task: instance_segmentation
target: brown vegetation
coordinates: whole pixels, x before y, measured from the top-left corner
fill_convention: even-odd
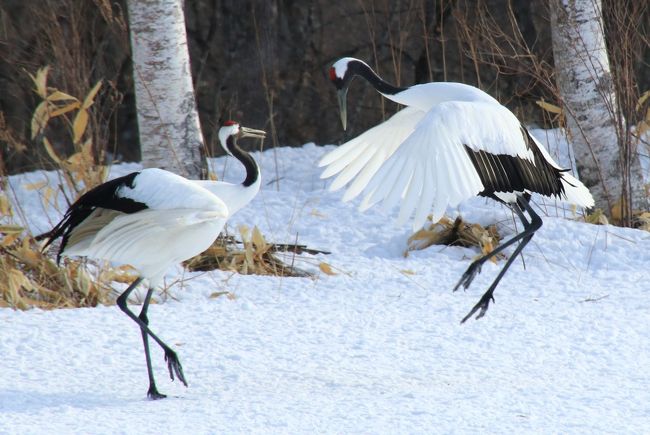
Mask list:
[[[527,2],[502,0],[448,1],[444,0],[395,2],[384,0],[281,2],[274,1],[230,0],[215,3],[202,0],[186,0],[186,18],[194,78],[204,136],[213,151],[220,119],[235,118],[272,131],[273,144],[298,145],[308,141],[330,143],[342,140],[335,99],[325,76],[326,67],[339,56],[350,55],[365,59],[388,79],[403,84],[435,80],[460,81],[481,86],[529,121],[544,122],[544,115],[534,102],[548,96],[547,82],[552,80],[550,69],[537,69],[531,77],[532,58],[542,65],[552,65],[546,1],[538,0]],[[137,161],[139,155],[124,2],[56,0],[37,2],[6,0],[0,7],[0,83],[4,91],[0,101],[2,156],[10,172],[41,165],[40,151],[29,138],[29,120],[38,102],[27,73],[34,74],[40,67],[51,65],[51,84],[79,97],[101,79],[105,83],[91,115],[97,119],[94,143],[110,152],[105,157]],[[351,135],[364,130],[392,111],[371,90],[359,85],[350,91],[357,104],[350,105]],[[626,76],[634,75],[640,90],[650,89],[650,75],[643,72],[650,54],[647,42],[627,64]],[[648,35],[648,8],[639,12],[638,34]],[[502,46],[497,56],[484,49],[492,40]],[[58,153],[72,152],[55,139],[52,143]],[[484,28],[486,23],[502,32],[467,32]],[[523,40],[529,51],[518,51]],[[478,14],[482,10],[491,12],[489,16]],[[621,2],[605,1],[612,6]]]
[[[274,145],[299,145],[305,142],[331,143],[343,140],[335,98],[324,72],[334,59],[347,55],[364,59],[390,81],[401,84],[438,80],[459,81],[483,87],[527,121],[548,124],[562,121],[553,104],[536,105],[540,101],[556,102],[547,7],[545,1],[474,0],[409,0],[401,2],[382,0],[281,2],[248,0],[186,0],[186,17],[194,81],[203,131],[208,146],[213,150],[220,119],[234,118],[271,131]],[[60,168],[62,187],[44,186],[43,196],[52,196],[55,188],[77,195],[104,180],[106,164],[116,160],[137,160],[139,156],[126,17],[125,0],[109,1],[44,0],[39,2],[4,0],[0,8],[0,176],[35,168]],[[41,254],[33,239],[11,220],[13,215],[4,183],[0,196],[0,305],[24,308],[30,306],[90,306],[110,300],[110,280],[125,282],[134,278],[127,270],[98,267],[93,277],[73,260],[60,270],[49,256]],[[619,93],[623,93],[618,111],[626,123],[642,127],[650,122],[648,65],[650,58],[650,11],[645,3],[604,0],[606,28],[611,40],[626,43],[610,45]],[[199,259],[190,261],[189,267],[201,270],[213,267],[212,259],[223,268],[243,272],[282,274],[303,273],[275,257],[277,247],[252,234],[239,249],[232,242],[219,245]],[[358,86],[350,90],[350,136],[359,133],[394,111],[368,87]],[[442,223],[443,234],[470,235],[485,253],[499,237],[458,221]],[[628,128],[623,133],[628,155],[633,149]],[[430,235],[422,233],[413,240],[418,245]],[[319,268],[325,273],[331,269],[323,262]]]

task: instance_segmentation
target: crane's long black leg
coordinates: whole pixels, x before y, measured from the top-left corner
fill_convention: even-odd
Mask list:
[[[524,227],[524,231],[516,235],[512,238],[498,246],[490,252],[473,261],[463,274],[453,290],[453,291],[457,291],[461,284],[465,290],[468,288],[476,276],[480,273],[482,265],[488,260],[501,252],[518,241],[523,239],[527,234],[535,232],[539,227],[531,229],[532,222],[528,222],[518,204],[510,204],[509,206],[519,217]],[[539,225],[541,226],[541,220],[537,214],[530,209],[532,212],[531,219],[533,215],[540,221]],[[524,201],[526,199],[520,198]]]
[[[517,204],[513,204],[512,207],[522,221],[524,227],[524,231],[513,238],[515,240],[520,239],[521,241],[496,278],[489,288],[484,294],[479,301],[461,321],[463,323],[478,311],[477,320],[484,316],[489,306],[490,301],[494,301],[493,293],[501,279],[504,275],[514,260],[533,237],[534,233],[542,226],[542,219],[537,215],[529,204],[524,198],[520,197]],[[530,223],[526,220],[520,207],[520,203],[531,217]]]
[[[139,278],[132,284],[117,298],[116,303],[120,309],[140,326],[141,331],[149,336],[161,346],[165,353],[165,359],[167,362],[170,376],[173,381],[174,379],[174,373],[185,386],[187,385],[180,362],[175,352],[151,331],[146,323],[132,312],[128,307],[127,304],[128,297],[133,290],[143,279]],[[148,355],[148,341],[144,352]]]
[[[146,360],[149,382],[148,397],[153,400],[161,399],[166,397],[166,395],[159,393],[155,384],[149,348],[148,333],[141,329],[141,331]],[[153,293],[153,288],[149,288],[144,300],[142,308],[138,318],[148,326],[149,322],[147,314],[148,307]]]
[[[492,284],[479,301],[461,321],[461,325],[480,309],[480,313],[475,318],[479,319],[484,316],[488,308],[490,301],[494,301],[493,293],[497,285],[515,258],[532,238],[532,233],[531,235],[524,237],[504,266]]]

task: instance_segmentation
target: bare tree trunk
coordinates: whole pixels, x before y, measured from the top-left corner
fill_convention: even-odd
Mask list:
[[[618,106],[604,36],[601,0],[551,0],[551,20],[554,61],[557,81],[563,102],[568,133],[574,150],[581,181],[591,190],[596,202],[596,207],[602,208],[607,214],[614,213],[628,219],[633,205],[638,207],[645,202],[642,173],[637,153],[623,153],[624,136],[622,114]]]
[[[190,178],[205,178],[205,156],[202,151],[203,141],[194,94],[190,67],[182,0],[127,0],[128,8],[139,132],[143,165],[147,167],[160,167]]]

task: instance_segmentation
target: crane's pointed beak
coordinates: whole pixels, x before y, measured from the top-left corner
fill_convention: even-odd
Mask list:
[[[343,129],[345,132],[347,125],[347,106],[346,102],[347,92],[347,87],[337,90],[338,97],[338,101],[340,110],[340,115]]]
[[[248,128],[246,127],[240,126],[240,137],[249,137],[262,138],[262,139],[266,137],[266,133],[265,131]]]

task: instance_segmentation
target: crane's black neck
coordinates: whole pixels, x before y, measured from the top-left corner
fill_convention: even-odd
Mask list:
[[[365,63],[358,61],[351,61],[348,65],[348,74],[357,75],[362,77],[367,81],[380,93],[388,95],[394,95],[408,89],[407,87],[397,87],[385,81],[380,77]]]
[[[226,141],[226,145],[229,152],[242,163],[246,170],[246,177],[242,184],[244,187],[248,187],[255,183],[258,179],[260,174],[258,165],[252,156],[247,152],[243,150],[238,146],[234,136],[230,135]]]

